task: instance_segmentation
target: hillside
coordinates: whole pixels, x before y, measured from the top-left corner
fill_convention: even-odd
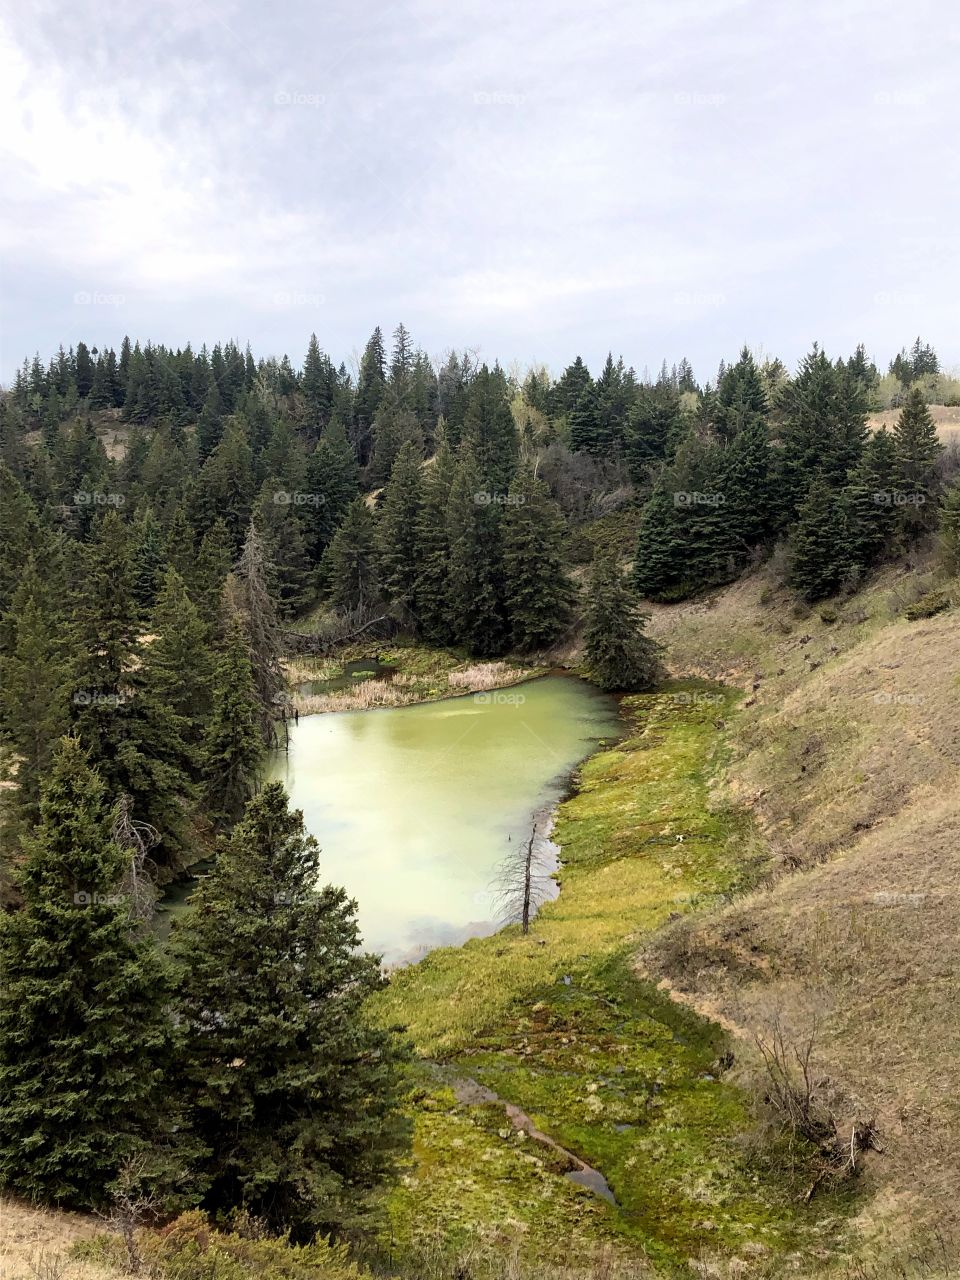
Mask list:
[[[731,726],[728,786],[753,811],[777,861],[767,884],[724,909],[678,922],[645,948],[637,965],[750,1044],[778,1015],[798,1044],[817,1026],[813,1060],[843,1125],[870,1119],[879,1131],[884,1154],[867,1156],[866,1194],[856,1225],[866,1244],[883,1252],[892,1244],[939,1231],[951,1239],[960,1224],[960,1070],[956,1050],[960,1028],[960,940],[956,901],[960,882],[960,631],[956,610],[916,623],[903,619],[904,608],[930,584],[921,564],[910,574],[898,566],[832,614],[795,610],[764,573],[745,580],[708,602],[658,610],[651,629],[669,644],[673,667],[736,682],[750,691],[743,713]]]

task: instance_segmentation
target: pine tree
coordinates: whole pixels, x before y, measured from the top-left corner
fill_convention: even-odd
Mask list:
[[[200,747],[211,712],[211,688],[213,660],[208,644],[208,630],[187,592],[181,576],[171,567],[167,571],[148,624],[152,638],[144,653],[143,668],[153,692],[181,721],[180,734],[195,752]]]
[[[376,532],[372,514],[363,499],[357,498],[351,503],[324,556],[322,569],[330,601],[334,608],[343,611],[364,610],[375,606],[379,599],[376,547]]]
[[[76,738],[60,739],[41,803],[41,818],[35,836],[28,840],[21,880],[23,909],[0,918],[0,1182],[25,1197],[80,1207],[104,1205],[109,1185],[126,1157],[141,1153],[157,1138],[156,1098],[167,1056],[170,1031],[165,1011],[168,987],[152,933],[135,928],[123,889],[125,854],[112,839],[103,781],[90,767]]]
[[[145,505],[138,510],[132,530],[133,580],[133,592],[138,607],[142,614],[147,614],[155,603],[167,566],[165,542],[162,529],[150,505]]]
[[[492,495],[483,487],[482,473],[469,446],[461,447],[459,462],[448,503],[448,537],[450,549],[448,580],[448,599],[455,640],[477,656],[488,657],[503,653],[508,643],[509,632],[503,595],[504,586],[500,526],[500,506],[491,500]]]
[[[591,381],[581,392],[569,411],[568,416],[570,435],[570,446],[575,451],[582,451],[598,454],[604,452],[609,443],[602,438],[597,390]]]
[[[186,1033],[183,1091],[190,1109],[191,1127],[208,1152],[196,1175],[208,1187],[204,1205],[215,1214],[242,1207],[277,1231],[291,1230],[297,1240],[350,1225],[408,1148],[408,1124],[399,1111],[406,1050],[393,1032],[379,1029],[364,1011],[364,1000],[382,986],[378,959],[360,952],[355,906],[339,888],[321,887],[318,843],[304,831],[302,813],[290,811],[282,785],[271,782],[250,805],[175,926],[172,943],[180,974],[177,1009]]]
[[[677,599],[677,589],[682,576],[682,543],[679,530],[679,519],[672,495],[666,488],[666,476],[661,474],[649,499],[642,509],[634,558],[633,583],[641,596],[654,600]]]
[[[412,443],[421,459],[424,451],[423,431],[415,413],[396,401],[392,392],[381,403],[373,424],[373,452],[370,464],[370,479],[376,484],[383,484],[389,479],[397,457],[405,444]]]
[[[318,564],[335,531],[343,519],[350,504],[357,496],[359,488],[359,470],[356,459],[341,422],[335,417],[325,430],[308,462],[305,482],[308,492],[313,500],[305,517],[305,534],[308,553],[313,564]]]
[[[373,423],[384,394],[386,375],[384,341],[379,325],[369,339],[361,359],[354,407],[357,451],[361,463],[367,463],[371,448]]]
[[[224,409],[219,390],[215,382],[211,380],[203,402],[197,425],[197,441],[200,460],[205,461],[214,451],[222,439],[224,426]]]
[[[48,772],[55,742],[68,730],[70,715],[70,701],[74,685],[73,656],[69,646],[70,634],[31,556],[7,613],[3,616],[4,650],[0,657],[0,718],[5,736],[17,758],[16,781],[16,815],[28,824],[36,822],[41,784]]]
[[[894,504],[896,456],[893,438],[885,427],[871,436],[857,465],[850,474],[850,482],[842,492],[846,516],[848,549],[852,563],[861,574],[875,563],[892,544],[897,521],[897,509]]]
[[[765,426],[768,412],[768,402],[762,379],[749,348],[743,346],[737,363],[727,368],[718,386],[714,407],[714,424],[718,435],[722,440],[731,441],[743,430],[755,430],[761,425]]]
[[[188,588],[203,621],[213,633],[219,633],[222,623],[222,611],[224,587],[231,568],[233,558],[231,533],[223,519],[217,519],[203,536],[193,569],[188,580]]]
[[[417,556],[417,524],[422,498],[422,459],[413,442],[407,442],[400,450],[382,497],[377,533],[379,581],[384,595],[391,603],[409,611],[414,607],[415,591],[418,573]]]
[[[584,658],[587,675],[600,688],[606,690],[640,691],[650,689],[662,678],[661,647],[643,633],[646,618],[629,588],[612,551],[599,547],[595,553],[586,602],[584,638]]]
[[[301,387],[307,412],[311,423],[320,428],[327,422],[333,409],[333,370],[330,360],[320,349],[316,334],[311,334],[303,368]]]
[[[456,466],[452,452],[446,437],[445,426],[438,427],[436,452],[424,475],[422,487],[422,500],[415,529],[416,539],[414,559],[417,571],[414,599],[414,610],[418,631],[425,639],[438,644],[448,643],[452,634],[449,595],[449,562],[448,507]]]
[[[788,578],[789,585],[809,600],[816,600],[837,592],[851,571],[849,537],[845,515],[845,505],[841,497],[821,475],[814,475],[789,538],[790,563]]]
[[[506,601],[512,648],[525,653],[546,648],[562,634],[570,620],[573,592],[564,564],[564,522],[545,485],[536,476],[530,462],[523,462],[518,468],[508,495],[507,506],[502,519],[503,560],[506,580]]]
[[[501,370],[497,366],[491,371],[483,364],[472,382],[463,425],[463,442],[472,452],[480,478],[479,490],[489,493],[494,501],[502,501],[506,494],[515,468],[518,451],[517,433],[508,399],[506,381]]]
[[[678,434],[681,417],[680,399],[672,384],[657,384],[640,388],[628,415],[625,430],[625,456],[631,475],[636,483],[647,482],[649,468],[668,457]]]
[[[212,711],[207,726],[202,755],[202,769],[207,810],[219,825],[230,825],[239,820],[246,804],[255,793],[264,756],[263,738],[260,729],[260,707],[247,648],[246,636],[239,618],[235,614],[228,624],[224,649],[216,665],[212,686]]]
[[[301,513],[308,508],[296,505],[294,500],[302,491],[287,489],[285,483],[275,476],[266,480],[254,509],[254,522],[263,540],[267,569],[266,580],[270,595],[276,601],[277,615],[283,619],[289,619],[301,612],[314,596],[314,572],[307,549],[303,528],[304,520]]]
[[[935,425],[926,405],[922,389],[915,385],[909,393],[893,432],[896,461],[896,495],[898,502],[898,522],[901,537],[907,546],[932,527],[937,517],[937,485],[936,464],[942,450]]]

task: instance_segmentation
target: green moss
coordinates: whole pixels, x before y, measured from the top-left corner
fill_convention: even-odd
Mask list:
[[[730,1256],[748,1242],[775,1252],[799,1247],[812,1211],[798,1208],[795,1186],[750,1162],[742,1139],[751,1122],[743,1094],[722,1078],[724,1032],[674,1003],[634,973],[630,959],[646,935],[670,919],[751,884],[764,860],[749,814],[712,801],[711,790],[724,759],[722,721],[733,712],[738,694],[693,680],[623,700],[630,736],[582,765],[575,793],[560,806],[554,835],[562,849],[561,896],[538,913],[527,938],[514,929],[429,954],[421,963],[399,972],[376,1001],[376,1017],[408,1025],[421,1057],[445,1062],[449,1071],[478,1082],[527,1113],[544,1133],[605,1175],[618,1201],[616,1209],[567,1181],[549,1152],[514,1132],[500,1106],[462,1104],[435,1080],[426,1084],[417,1111],[416,1164],[408,1182],[390,1197],[393,1238],[413,1240],[422,1227],[416,1205],[425,1203],[453,1242],[510,1221],[537,1257],[568,1249],[571,1235],[611,1241],[673,1269],[704,1252]]]

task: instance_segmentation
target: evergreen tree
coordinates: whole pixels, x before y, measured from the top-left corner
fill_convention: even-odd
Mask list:
[[[714,421],[718,436],[724,440],[732,440],[743,430],[755,430],[761,425],[765,426],[768,410],[767,398],[762,379],[749,348],[743,346],[738,362],[727,369],[718,386],[714,409]]]
[[[0,1182],[28,1198],[81,1207],[105,1205],[109,1185],[126,1157],[138,1155],[157,1141],[156,1097],[167,1055],[170,1032],[164,1009],[168,989],[152,932],[135,929],[123,887],[125,855],[112,838],[103,780],[91,769],[76,738],[60,739],[41,803],[41,818],[35,836],[26,841],[21,880],[23,908],[0,919]]]
[[[163,532],[151,506],[145,505],[138,511],[132,531],[133,579],[133,593],[138,607],[143,615],[149,612],[156,600],[167,565],[165,543]]]
[[[312,563],[318,564],[335,531],[342,521],[351,502],[356,498],[359,488],[359,471],[355,455],[340,421],[335,417],[325,430],[308,462],[305,483],[313,501],[304,519],[306,544]]]
[[[30,825],[37,820],[41,782],[47,776],[55,743],[68,729],[74,677],[68,632],[31,556],[7,613],[3,616],[4,650],[0,655],[0,718],[5,736],[17,758],[16,779],[16,814]]]
[[[477,656],[488,657],[504,653],[509,636],[503,592],[504,586],[500,527],[500,506],[491,500],[492,495],[483,488],[483,476],[470,447],[463,446],[448,503],[448,537],[450,549],[447,596],[455,639]]]
[[[907,546],[932,527],[936,520],[937,477],[936,464],[942,451],[935,425],[927,407],[921,387],[913,386],[893,430],[896,465],[896,496],[899,502],[898,509],[900,534]]]
[[[246,804],[255,793],[264,756],[264,745],[260,725],[260,706],[247,649],[246,637],[240,618],[234,615],[228,625],[224,649],[216,665],[212,687],[212,711],[208,722],[202,757],[205,799],[208,812],[219,825],[230,825],[238,821]]]
[[[405,444],[412,443],[421,459],[424,451],[423,432],[416,415],[411,409],[404,407],[395,400],[392,393],[382,401],[373,424],[373,453],[370,464],[370,478],[376,484],[384,484],[389,478],[396,459]]]
[[[311,334],[301,380],[301,389],[310,421],[319,428],[327,422],[333,409],[334,393],[334,373],[330,360],[320,349],[316,334]]]
[[[496,366],[492,372],[483,364],[472,382],[463,425],[463,442],[471,449],[480,480],[478,491],[488,492],[494,501],[505,498],[515,468],[518,451],[517,433],[509,403],[506,381],[501,370]]]
[[[448,589],[449,583],[449,567],[448,506],[456,465],[442,424],[438,429],[436,452],[424,475],[422,485],[422,499],[415,528],[415,548],[416,582],[414,592],[414,610],[419,633],[426,639],[439,644],[447,643],[452,635]]]
[[[196,772],[196,752],[200,747],[211,711],[211,687],[213,660],[208,644],[208,630],[187,592],[181,576],[171,567],[167,571],[148,624],[152,638],[144,653],[143,668],[152,691],[178,718],[180,736],[193,750],[194,760],[192,772]]]
[[[891,545],[896,526],[897,510],[893,502],[896,460],[894,440],[885,427],[871,436],[857,465],[850,474],[850,482],[843,491],[844,506],[846,515],[848,548],[851,561],[861,573],[875,563]]]
[[[801,505],[789,539],[790,565],[788,576],[789,585],[809,600],[816,600],[837,592],[851,571],[848,530],[845,515],[845,504],[822,476],[816,474]]]
[[[321,886],[317,841],[305,833],[301,812],[290,812],[283,786],[272,782],[250,805],[174,928],[173,951],[179,966],[178,1014],[186,1033],[183,1092],[189,1103],[192,1128],[208,1152],[197,1173],[208,1188],[204,1205],[217,1214],[242,1207],[277,1231],[291,1230],[296,1240],[352,1225],[408,1146],[408,1124],[399,1111],[405,1050],[393,1033],[378,1029],[362,1008],[367,997],[382,986],[378,958],[360,953],[355,904],[339,889]]]
[[[334,608],[343,611],[363,610],[375,606],[379,598],[376,549],[376,532],[372,514],[363,499],[357,498],[351,503],[324,556],[323,573],[330,601]]]
[[[266,480],[254,510],[254,522],[262,538],[267,569],[266,580],[271,598],[275,600],[278,616],[284,619],[295,617],[314,597],[314,574],[304,537],[302,513],[306,508],[294,504],[300,490],[290,491],[280,479],[273,477]]]
[[[383,593],[389,601],[409,611],[414,605],[418,569],[417,560],[417,523],[422,497],[422,459],[413,442],[407,442],[400,450],[383,494],[377,532],[379,578]]]
[[[667,458],[678,434],[681,412],[679,397],[672,384],[659,384],[641,387],[629,412],[625,429],[625,456],[632,477],[636,483],[646,483],[649,468]]]
[[[189,578],[189,590],[204,623],[214,633],[220,632],[222,621],[222,608],[224,587],[231,568],[233,539],[224,519],[217,519],[203,536],[192,573]]]
[[[211,380],[203,401],[197,427],[197,441],[200,460],[204,461],[212,454],[219,444],[223,436],[224,408],[217,384]]]
[[[839,489],[845,485],[848,474],[857,464],[867,436],[865,421],[866,403],[862,386],[843,365],[833,365],[816,345],[802,362],[796,378],[785,386],[780,397],[780,435],[783,453],[782,479],[786,491],[782,495],[783,512],[787,522],[793,518],[808,489],[811,476],[818,472],[829,487]]]
[[[513,648],[524,653],[546,648],[562,634],[570,619],[573,592],[564,564],[564,522],[545,485],[536,476],[530,462],[519,465],[508,495],[508,502],[502,521],[503,558],[506,580],[506,601]]]
[[[587,674],[598,687],[605,690],[643,691],[651,688],[664,676],[660,659],[661,647],[643,633],[646,618],[629,588],[612,551],[599,547],[595,553],[586,602],[584,639],[584,657]]]
[[[269,590],[269,565],[264,544],[256,525],[251,521],[235,571],[234,606],[237,610],[247,638],[247,647],[260,706],[260,725],[265,746],[275,745],[277,740],[275,722],[285,694],[285,681],[280,659],[281,643],[275,601]]]
[[[386,378],[384,341],[378,325],[367,344],[361,360],[354,409],[356,425],[356,436],[357,452],[361,462],[366,464],[371,450],[373,423],[384,394]]]
[[[683,548],[679,527],[679,519],[672,495],[667,488],[666,476],[661,474],[648,501],[643,507],[638,527],[638,537],[634,560],[633,582],[640,595],[655,600],[676,599],[683,563]]]

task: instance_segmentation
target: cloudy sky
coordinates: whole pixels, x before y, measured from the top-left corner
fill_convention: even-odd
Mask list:
[[[862,340],[881,362],[919,333],[936,345],[946,366],[960,365],[960,19],[954,0],[541,0],[294,0],[266,5],[248,0],[3,1],[0,31],[3,301],[0,376],[6,382],[24,355],[74,343],[117,344],[124,333],[176,345],[229,338],[300,361],[312,329],[335,358],[351,360],[377,322],[390,331],[401,319],[429,354],[468,346],[507,364],[542,360],[559,370],[579,351],[595,367],[611,347],[639,369],[688,355],[703,378],[744,342],[794,363],[815,338],[840,355]]]

